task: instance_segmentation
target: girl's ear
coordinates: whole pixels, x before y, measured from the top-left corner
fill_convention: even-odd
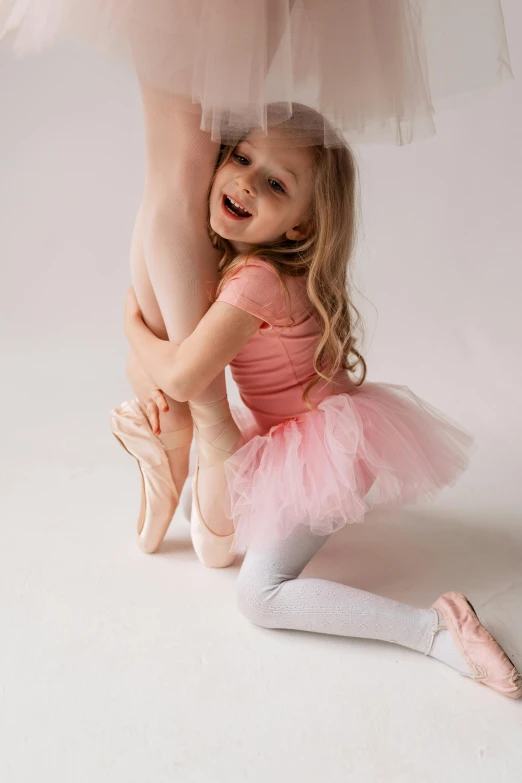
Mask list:
[[[311,220],[306,220],[299,224],[288,230],[285,235],[287,239],[294,241],[300,241],[306,239],[310,236],[312,228]]]

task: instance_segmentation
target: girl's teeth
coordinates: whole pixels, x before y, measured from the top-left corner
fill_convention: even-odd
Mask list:
[[[239,215],[239,217],[244,217],[251,216],[251,213],[250,213],[241,205],[237,202],[234,201],[231,197],[227,196],[226,197],[226,201],[227,201],[241,211],[246,213],[246,215]],[[228,210],[231,211],[233,210]]]

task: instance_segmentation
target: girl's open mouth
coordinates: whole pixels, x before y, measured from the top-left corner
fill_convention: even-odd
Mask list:
[[[237,220],[244,220],[249,218],[253,215],[246,210],[226,195],[224,195],[222,201],[222,206],[223,210],[227,216]]]

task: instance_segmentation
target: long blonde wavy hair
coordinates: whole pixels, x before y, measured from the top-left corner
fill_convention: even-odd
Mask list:
[[[356,162],[353,154],[343,137],[330,126],[322,115],[309,107],[293,103],[292,116],[277,126],[277,131],[287,135],[291,141],[305,144],[311,148],[314,182],[314,188],[309,218],[311,229],[308,237],[300,242],[285,239],[275,244],[252,248],[247,252],[238,254],[227,240],[215,233],[208,222],[209,232],[213,245],[223,253],[218,267],[221,277],[218,289],[218,294],[236,268],[250,258],[261,258],[271,264],[278,273],[283,285],[285,276],[306,276],[308,296],[321,329],[321,337],[314,356],[314,368],[316,376],[305,389],[304,399],[307,404],[309,391],[321,379],[328,381],[342,368],[355,375],[354,381],[356,385],[362,384],[366,375],[366,362],[357,347],[356,331],[360,332],[361,318],[351,299],[350,263],[355,245],[356,235],[358,195]],[[216,167],[216,171],[229,160],[240,140],[234,144],[230,143],[222,146]],[[326,146],[324,142],[326,132],[333,143]],[[279,105],[272,105],[276,112],[280,110]]]

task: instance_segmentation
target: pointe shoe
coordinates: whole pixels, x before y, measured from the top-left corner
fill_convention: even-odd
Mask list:
[[[473,607],[466,597],[456,592],[447,592],[432,605],[442,616],[456,645],[472,672],[469,677],[501,694],[513,699],[522,697],[522,677],[504,651],[480,621]]]
[[[192,485],[193,499],[190,520],[191,537],[194,549],[198,558],[203,565],[210,568],[224,568],[230,566],[235,558],[235,554],[231,552],[234,534],[222,536],[216,534],[207,527],[202,518],[197,490],[197,485],[199,470],[198,466],[193,478]]]
[[[179,493],[172,477],[167,455],[167,451],[189,445],[192,438],[192,424],[180,430],[156,436],[153,431],[137,400],[131,400],[112,410],[110,415],[112,432],[122,447],[137,460],[141,475],[142,483],[141,505],[137,528],[137,539],[139,547],[146,553],[153,553],[158,549],[167,531],[179,501]]]
[[[204,455],[207,465],[213,465],[222,464],[233,452],[238,442],[238,437],[231,417],[228,401],[224,399],[207,405],[196,405],[189,403],[196,429],[197,444],[198,452]],[[198,494],[199,459],[195,471],[192,484],[191,535],[195,552],[201,563],[207,567],[214,568],[222,568],[230,566],[235,559],[235,555],[231,550],[234,538],[234,533],[223,536],[216,534],[208,528],[202,517]],[[200,431],[206,428],[213,427],[221,422],[224,426],[222,432],[214,441],[208,442],[201,436]]]
[[[180,494],[179,507],[185,520],[190,524],[192,508],[193,489],[192,488],[194,474],[190,477],[190,472],[184,484]]]
[[[194,477],[197,464],[197,457],[195,443],[193,442],[190,449],[189,460],[189,468],[188,475],[180,492],[179,507],[186,522],[189,526],[190,524],[193,494],[193,477]]]

